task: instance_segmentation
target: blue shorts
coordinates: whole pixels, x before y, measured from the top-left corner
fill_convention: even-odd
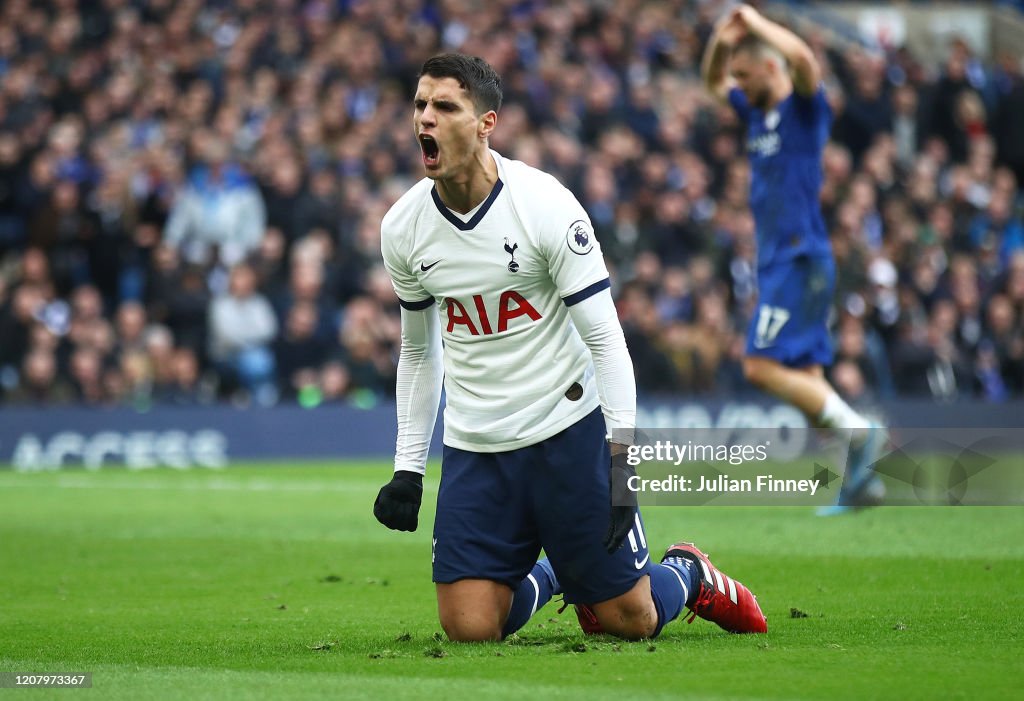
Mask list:
[[[610,459],[602,410],[598,409],[565,430],[535,445],[500,453],[476,453],[445,446],[433,537],[433,582],[448,583],[471,577],[496,581],[515,589],[531,570],[543,548],[548,556],[568,602],[594,604],[613,598],[629,591],[651,566],[640,514],[622,548],[610,556],[602,544],[609,523],[610,503],[609,480]]]
[[[832,257],[813,257],[803,256],[790,261],[766,266],[758,270],[759,301],[757,309],[748,331],[746,350],[747,355],[769,357],[787,366],[798,368],[814,365],[830,365],[833,360],[833,347],[828,328],[828,319],[833,299],[835,284],[835,265]]]

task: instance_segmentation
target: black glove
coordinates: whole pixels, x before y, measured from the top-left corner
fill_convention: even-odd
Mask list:
[[[609,553],[614,553],[622,544],[628,533],[634,525],[637,508],[637,493],[629,489],[629,478],[636,475],[635,467],[628,463],[627,454],[623,452],[612,456],[609,477],[611,500],[609,525],[604,541],[604,545]]]
[[[423,491],[421,474],[408,471],[396,471],[391,481],[380,489],[374,504],[373,512],[378,521],[389,528],[395,530],[412,532],[416,530],[418,525],[418,515]]]

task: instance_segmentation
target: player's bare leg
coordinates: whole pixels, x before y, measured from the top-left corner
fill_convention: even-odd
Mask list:
[[[843,439],[849,441],[850,449],[847,464],[847,479],[840,496],[839,508],[821,512],[825,514],[838,513],[845,504],[866,503],[879,500],[884,489],[877,477],[872,477],[870,470],[887,439],[887,433],[883,426],[874,424],[850,407],[835,391],[827,381],[820,364],[793,369],[773,359],[761,356],[746,356],[743,362],[744,375],[754,386],[798,408],[808,419],[812,425],[837,432]]]
[[[465,579],[450,583],[437,583],[436,588],[440,623],[448,638],[455,642],[497,641],[502,639],[502,630],[512,603],[513,592],[511,588],[496,581],[481,579]]]
[[[771,358],[760,356],[746,356],[743,361],[743,369],[746,379],[760,389],[798,408],[808,419],[814,425],[825,428],[834,428],[839,424],[832,424],[825,415],[826,404],[835,392],[825,378],[821,365],[813,365],[800,368],[791,368]],[[868,422],[839,399],[848,411],[843,411],[845,422],[842,426],[862,436],[868,427]]]

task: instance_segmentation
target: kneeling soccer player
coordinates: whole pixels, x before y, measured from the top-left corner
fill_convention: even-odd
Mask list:
[[[624,461],[625,445],[607,443],[608,430],[631,432],[635,422],[635,383],[631,363],[610,292],[609,276],[587,215],[574,196],[550,175],[505,158],[488,148],[502,98],[499,76],[483,60],[455,53],[430,58],[423,67],[414,99],[413,125],[427,175],[394,204],[382,222],[382,254],[402,306],[402,339],[397,382],[398,436],[393,480],[381,489],[373,509],[378,520],[393,530],[416,530],[426,458],[443,382],[447,392],[442,472],[433,537],[433,572],[441,625],[454,641],[498,640],[517,630],[556,593],[575,605],[584,629],[634,639],[654,636],[685,607],[733,632],[764,632],[767,625],[754,596],[741,584],[715,570],[705,555],[688,542],[671,546],[660,564],[652,564],[636,501],[611,499],[611,480],[620,486],[631,470]],[[537,562],[542,547],[548,558]]]

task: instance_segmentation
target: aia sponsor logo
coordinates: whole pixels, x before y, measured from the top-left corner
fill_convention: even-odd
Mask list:
[[[540,320],[542,316],[529,301],[518,292],[511,290],[500,293],[497,306],[496,328],[492,327],[492,320],[482,295],[473,295],[469,305],[453,297],[448,297],[444,300],[447,316],[447,333],[454,333],[457,326],[462,326],[471,335],[491,335],[508,330],[510,322],[519,317],[527,317],[532,321]]]

